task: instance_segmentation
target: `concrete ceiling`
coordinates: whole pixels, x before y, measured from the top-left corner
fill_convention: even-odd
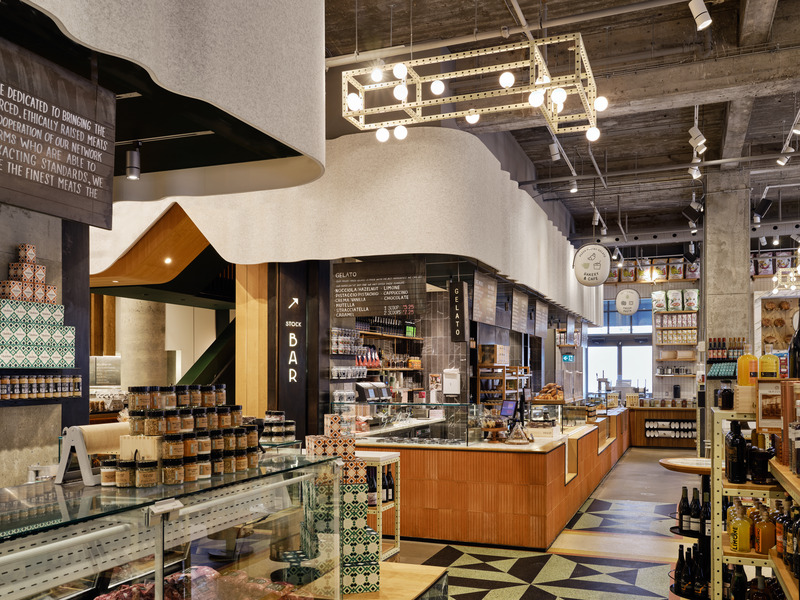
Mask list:
[[[684,166],[693,159],[688,132],[698,105],[699,126],[708,140],[704,161],[779,153],[800,104],[800,30],[797,26],[800,0],[706,0],[713,22],[710,28],[698,33],[686,1],[632,2],[628,0],[521,0],[517,1],[534,37],[581,32],[600,93],[608,97],[611,107],[598,118],[602,136],[590,148],[608,187],[601,183],[591,159],[588,141],[582,133],[557,136],[579,176],[579,193],[568,193],[570,173],[563,161],[551,162],[548,149],[551,138],[538,111],[486,115],[473,127],[458,119],[455,126],[477,133],[509,131],[536,166],[535,188],[547,201],[562,202],[575,220],[575,240],[600,235],[592,230],[590,201],[594,198],[614,237],[619,237],[618,217],[629,233],[657,232],[687,231],[687,219],[680,214],[695,194],[701,198],[705,177],[693,182]],[[358,52],[410,44],[413,11],[413,44],[492,32],[521,25],[511,0],[326,0],[326,46],[328,58],[353,54],[356,49],[356,4],[358,8]],[[773,188],[767,196],[776,201],[765,221],[800,219],[800,156],[782,168],[773,159],[709,166],[703,170],[742,169],[750,173],[753,203],[759,199],[765,187],[797,183],[796,187]],[[451,51],[495,45],[505,40],[500,37],[446,48]],[[622,15],[595,18],[590,12],[623,7]],[[523,33],[509,36],[508,42],[525,40]]]

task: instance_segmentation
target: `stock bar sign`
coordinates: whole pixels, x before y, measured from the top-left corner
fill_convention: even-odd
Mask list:
[[[396,261],[344,263],[333,265],[333,311],[336,318],[379,316],[400,316],[417,314],[423,312],[426,298],[425,264],[418,260]]]
[[[109,229],[111,225],[112,192],[115,132],[115,94],[26,50],[0,39],[0,190],[4,202],[46,214]]]

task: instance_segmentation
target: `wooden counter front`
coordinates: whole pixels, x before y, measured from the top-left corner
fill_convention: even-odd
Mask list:
[[[692,421],[696,420],[696,408],[646,407],[632,407],[627,410],[630,415],[631,441],[631,446],[638,447],[689,448],[696,448],[696,438],[649,438],[645,436],[645,420],[652,420],[663,421],[678,420],[682,421],[687,420]]]
[[[384,444],[368,447],[359,445],[359,449],[400,451],[402,470],[401,535],[406,537],[466,543],[504,545],[543,549],[547,548],[629,446],[628,413],[623,409],[607,417],[614,421],[609,430],[617,435],[606,442],[600,453],[597,427],[584,427],[565,444],[559,444],[547,452],[502,451],[498,450],[486,451],[441,447],[435,449]],[[576,470],[573,474],[567,472],[567,451],[571,454],[569,471]]]

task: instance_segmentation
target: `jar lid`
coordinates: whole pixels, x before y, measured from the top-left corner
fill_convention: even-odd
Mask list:
[[[120,469],[130,469],[135,468],[136,464],[134,460],[121,460],[117,462],[117,468]]]
[[[201,461],[206,461],[210,460],[211,454],[210,452],[198,452],[198,459]]]
[[[223,435],[234,435],[234,428],[224,428],[223,430],[222,428]]]
[[[190,385],[189,384],[188,389],[192,391],[198,390],[202,389],[200,385]]]
[[[234,435],[240,436],[242,435],[246,435],[246,431],[244,427],[237,427],[232,429],[234,429]]]
[[[235,456],[242,456],[246,455],[246,450],[241,448],[235,450]]]
[[[179,414],[178,409],[165,409],[164,413],[166,417],[171,417],[178,416]]]
[[[203,438],[210,438],[210,432],[207,430],[203,429],[196,432],[196,435],[198,439]]]
[[[221,415],[224,414],[229,414],[230,412],[230,407],[226,406],[218,406],[217,408],[216,406],[217,412],[217,413]]]
[[[188,456],[183,459],[184,464],[189,464],[196,463],[197,461],[197,457],[195,456]]]
[[[216,389],[219,390],[225,390],[226,388],[226,384],[224,383],[218,383],[220,384],[216,384]]]
[[[215,430],[211,430],[209,434],[211,438],[218,438],[223,436],[223,434],[222,430],[217,429]]]
[[[234,405],[230,407],[232,411],[242,411],[243,409],[244,408],[240,405]]]
[[[173,387],[175,387],[175,391],[178,392],[184,392],[188,391],[188,386],[186,385],[177,385]]]
[[[183,439],[183,434],[179,433],[169,433],[171,434],[166,434],[164,437],[165,441],[173,442],[180,441]]]
[[[196,408],[192,408],[192,414],[195,415],[205,415],[206,413],[206,408],[204,407],[194,407]]]
[[[189,439],[194,439],[197,437],[195,432],[187,432],[182,434],[184,440]]]
[[[158,461],[140,461],[137,465],[138,470],[139,469],[143,469],[156,468],[158,465]]]
[[[165,416],[164,412],[166,411],[158,409],[154,409],[152,410],[148,410],[147,412],[147,416],[150,417],[157,418],[161,418]]]
[[[101,461],[101,467],[107,468],[110,467],[116,468],[117,466],[117,461],[118,460],[115,459],[111,460],[105,460]]]
[[[294,426],[295,425],[295,421],[291,420],[287,420],[283,422],[285,426],[292,425]]]
[[[234,451],[232,450],[224,450],[223,453],[223,457],[230,457],[234,456]]]
[[[243,425],[243,429],[244,429],[248,432],[257,431],[257,426],[253,424],[245,424],[247,425]]]
[[[147,411],[143,410],[130,410],[129,412],[129,416],[132,417],[145,417]]]
[[[204,386],[200,386],[200,390],[203,391],[210,392],[208,391],[213,391],[215,390],[215,386],[213,385],[202,385]]]
[[[184,465],[183,464],[183,459],[177,458],[172,458],[168,459],[164,459],[162,460],[162,464],[164,467],[173,466],[175,467]]]
[[[208,415],[209,414],[216,414],[217,412],[216,407],[204,407]]]
[[[159,389],[160,392],[164,392],[171,393],[175,391],[175,386],[160,386]]]
[[[192,408],[180,408],[179,411],[181,415],[192,415]]]

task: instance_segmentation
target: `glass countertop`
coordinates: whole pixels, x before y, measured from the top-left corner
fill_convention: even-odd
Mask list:
[[[6,541],[57,527],[85,521],[151,505],[161,500],[172,498],[186,498],[202,492],[291,472],[315,465],[334,461],[339,457],[326,457],[282,454],[262,456],[260,467],[242,472],[180,485],[160,485],[150,488],[123,488],[96,486],[86,486],[80,481],[58,485],[51,480],[0,489],[0,542]]]
[[[336,406],[368,406],[388,406],[411,407],[427,407],[431,408],[448,407],[460,407],[479,406],[474,403],[416,403],[387,402],[376,400],[365,402],[359,401],[347,402],[335,401],[331,402],[331,405]]]

